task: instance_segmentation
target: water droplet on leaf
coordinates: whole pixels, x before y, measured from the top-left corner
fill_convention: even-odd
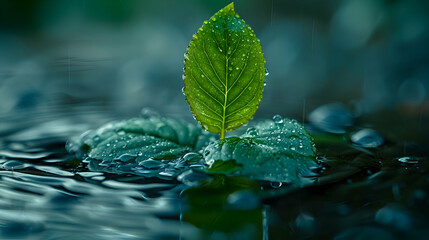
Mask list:
[[[282,116],[280,115],[277,115],[273,116],[273,121],[277,124],[282,124],[284,121]]]

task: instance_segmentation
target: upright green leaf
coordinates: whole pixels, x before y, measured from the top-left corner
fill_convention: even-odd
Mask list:
[[[219,133],[223,139],[226,131],[231,131],[248,122],[256,111],[261,100],[264,86],[265,71],[263,54],[259,40],[249,26],[234,12],[233,2],[216,13],[209,21],[204,21],[203,25],[193,37],[185,57],[185,84],[184,93],[193,113],[204,129],[214,133]]]

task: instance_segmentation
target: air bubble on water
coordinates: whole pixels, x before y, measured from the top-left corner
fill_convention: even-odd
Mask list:
[[[384,141],[384,140],[380,134],[376,131],[371,129],[362,129],[357,132],[353,134],[350,138],[353,144],[366,148],[376,148],[382,145]]]
[[[411,164],[415,164],[419,163],[419,158],[407,156],[406,157],[402,157],[397,159],[399,162],[404,163]]]
[[[282,182],[271,182],[270,185],[272,188],[280,188],[282,186]]]
[[[197,162],[201,160],[202,158],[203,157],[199,154],[194,152],[188,152],[190,153],[186,153],[181,159],[182,161],[189,162]]]
[[[14,170],[26,168],[27,164],[25,164],[19,161],[11,160],[6,162],[0,167],[0,168],[8,170]]]
[[[148,169],[156,169],[161,168],[165,166],[165,164],[160,161],[150,159],[142,161],[138,165]]]
[[[273,116],[273,118],[272,118],[274,122],[274,123],[279,124],[283,124],[284,122],[284,120],[282,116],[277,114],[278,115]]]

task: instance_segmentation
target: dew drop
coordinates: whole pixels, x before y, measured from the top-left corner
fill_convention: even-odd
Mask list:
[[[284,121],[282,116],[280,115],[276,115],[272,117],[274,118],[273,119],[274,123],[279,124],[283,124]]]
[[[268,76],[270,74],[267,68],[265,68],[265,76]]]
[[[247,134],[252,137],[254,137],[258,135],[259,133],[259,132],[256,128],[252,127],[250,128],[248,128],[246,132],[246,134]]]

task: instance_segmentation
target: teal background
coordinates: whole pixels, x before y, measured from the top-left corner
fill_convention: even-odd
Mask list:
[[[51,105],[60,106],[70,104],[97,104],[105,106],[120,116],[136,116],[143,107],[150,107],[164,115],[170,115],[192,120],[188,106],[182,94],[183,55],[190,40],[202,23],[230,1],[193,1],[82,0],[75,1],[57,0],[1,0],[0,5],[0,114],[7,116]],[[373,124],[396,126],[405,124],[413,126],[405,130],[415,137],[429,132],[426,122],[429,117],[429,104],[427,93],[429,88],[428,7],[427,1],[356,0],[317,1],[243,0],[234,2],[236,10],[255,31],[261,42],[267,62],[266,66],[270,73],[268,77],[263,99],[255,118],[265,118],[278,114],[304,121],[308,112],[321,105],[334,102],[344,103],[359,117],[369,118]]]

